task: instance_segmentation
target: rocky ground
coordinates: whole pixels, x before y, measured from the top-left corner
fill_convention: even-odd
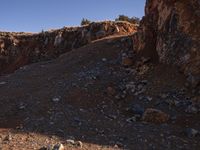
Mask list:
[[[38,149],[42,150],[59,149],[86,149],[93,150],[125,149],[136,150],[145,149],[149,150],[154,149],[199,149],[200,143],[199,130],[200,132],[199,97],[192,92],[187,86],[185,76],[175,68],[170,66],[154,63],[147,58],[142,58],[138,59],[130,46],[131,40],[126,36],[111,36],[93,42],[78,49],[75,49],[53,60],[37,63],[22,67],[11,74],[2,76],[0,78],[0,149],[5,150],[27,150]]]

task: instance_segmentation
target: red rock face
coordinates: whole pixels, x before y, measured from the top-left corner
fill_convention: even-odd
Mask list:
[[[64,53],[73,49],[75,49],[87,44],[92,41],[111,35],[124,34],[129,34],[133,33],[137,31],[137,25],[131,24],[127,22],[114,22],[109,21],[105,22],[92,23],[86,26],[70,28],[65,27],[61,29],[43,32],[37,34],[27,33],[18,33],[4,32],[0,32],[0,73],[8,73],[13,71],[24,65],[35,62],[42,61],[50,59],[55,58]]]
[[[145,10],[145,15],[141,22],[138,33],[134,35],[133,39],[135,44],[134,47],[137,52],[143,55],[149,56],[153,58],[153,60],[157,60],[163,63],[177,66],[184,72],[188,79],[192,84],[195,88],[200,82],[200,20],[200,0],[147,0]]]

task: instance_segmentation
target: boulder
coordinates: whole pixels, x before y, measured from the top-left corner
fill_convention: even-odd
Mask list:
[[[170,118],[169,115],[159,110],[151,108],[147,108],[149,109],[146,109],[142,117],[142,120],[146,122],[157,123],[155,124],[167,123],[167,122],[169,119]]]

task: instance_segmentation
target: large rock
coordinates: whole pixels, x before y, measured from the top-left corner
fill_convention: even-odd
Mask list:
[[[149,122],[158,124],[162,123],[166,123],[169,119],[170,118],[169,115],[159,110],[151,108],[147,108],[149,109],[146,109],[142,117],[142,120],[146,122]]]
[[[139,28],[139,32],[133,36],[134,43],[134,47],[137,52],[142,55],[149,56],[155,61],[159,61],[166,64],[178,66],[185,74],[188,78],[193,87],[195,87],[200,84],[200,29],[200,0],[147,0],[145,10],[145,15],[142,20]]]

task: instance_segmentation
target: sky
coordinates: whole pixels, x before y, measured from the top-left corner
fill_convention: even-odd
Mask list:
[[[61,28],[64,26],[79,26],[82,18],[86,18],[92,21],[114,20],[117,16],[122,14],[130,17],[135,16],[141,18],[144,14],[144,10],[145,0],[0,0],[1,4],[0,11],[0,31],[31,32],[39,32],[43,30]]]

